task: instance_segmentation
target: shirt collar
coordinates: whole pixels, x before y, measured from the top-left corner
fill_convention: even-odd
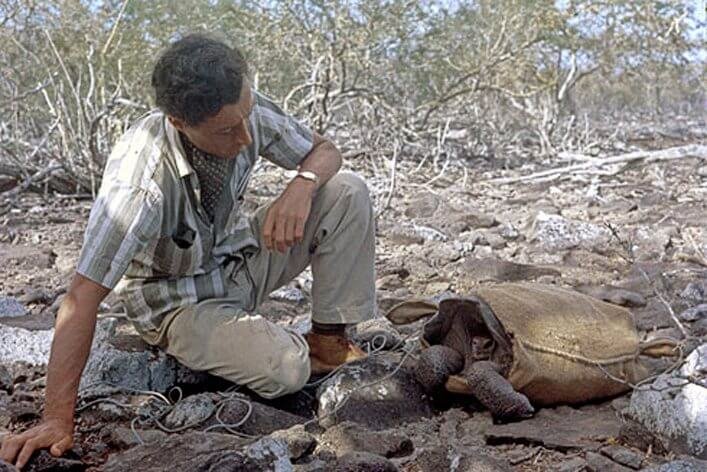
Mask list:
[[[164,119],[164,125],[167,138],[170,155],[174,158],[180,178],[182,178],[195,172],[192,166],[187,159],[186,154],[181,142],[178,131],[169,121],[168,117],[165,114]]]

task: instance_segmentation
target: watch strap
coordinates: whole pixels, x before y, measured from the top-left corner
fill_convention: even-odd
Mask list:
[[[319,177],[313,172],[309,171],[299,171],[296,176],[296,177],[300,177],[318,184],[319,181]]]

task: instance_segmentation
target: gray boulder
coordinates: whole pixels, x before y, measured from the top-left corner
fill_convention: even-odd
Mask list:
[[[677,452],[690,454],[702,459],[707,458],[707,384],[704,377],[707,372],[707,344],[702,344],[689,355],[681,368],[670,374],[663,374],[650,384],[639,387],[632,394],[628,414],[656,437],[662,439],[667,449]]]
[[[608,229],[589,223],[567,219],[559,215],[550,214],[540,211],[536,217],[533,224],[533,239],[546,249],[551,250],[563,250],[577,248],[591,249],[605,245],[609,242],[611,234]]]
[[[165,417],[163,423],[167,428],[176,429],[201,426],[216,410],[216,405],[210,394],[206,393],[189,396],[179,401]]]
[[[690,457],[686,457],[675,460],[656,466],[644,469],[644,472],[698,472],[707,470],[707,461],[698,460]]]
[[[680,296],[684,299],[693,302],[700,303],[707,302],[707,281],[701,281],[699,282],[692,282],[687,285],[685,289],[681,292]]]
[[[679,316],[682,321],[692,322],[707,318],[707,303],[704,303],[690,308],[682,312]]]
[[[206,380],[207,374],[195,372],[181,365],[173,358],[157,348],[148,345],[137,335],[116,333],[117,322],[115,319],[105,319],[99,321],[94,339],[92,350],[82,377],[80,388],[84,396],[100,392],[110,392],[116,389],[145,390],[165,392],[176,385],[200,384]]]
[[[0,363],[10,363],[23,361],[33,365],[44,365],[48,363],[51,344],[54,329],[33,331],[23,328],[7,326],[0,324]]]
[[[299,288],[291,286],[284,286],[272,292],[269,296],[271,299],[299,303],[305,302],[306,298],[302,291]]]
[[[320,425],[327,428],[343,421],[350,420],[377,430],[384,429],[432,415],[429,399],[407,366],[400,366],[400,354],[387,353],[374,356],[346,365],[321,385],[316,393],[319,401],[318,416]]]
[[[12,297],[4,297],[0,296],[0,318],[7,317],[7,318],[14,317],[19,317],[24,316],[28,313],[24,305],[16,299]]]

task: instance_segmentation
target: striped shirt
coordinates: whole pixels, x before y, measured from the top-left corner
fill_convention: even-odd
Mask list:
[[[258,239],[247,216],[241,210],[243,195],[259,155],[286,169],[295,169],[313,147],[313,133],[263,95],[253,90],[255,104],[247,120],[253,143],[229,161],[228,184],[224,186],[212,223],[201,205],[199,181],[184,152],[179,134],[162,112],[154,111],[144,116],[122,136],[113,149],[105,167],[101,187],[91,211],[77,268],[78,273],[109,289],[114,289],[124,304],[129,317],[139,332],[150,339],[156,335],[163,319],[174,310],[209,298],[243,296],[244,306],[252,306],[252,292],[241,270],[245,257],[258,249]]]

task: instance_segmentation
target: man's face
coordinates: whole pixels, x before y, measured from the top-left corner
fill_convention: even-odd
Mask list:
[[[248,81],[244,79],[238,102],[231,104],[224,105],[218,113],[195,126],[191,126],[176,118],[169,117],[171,123],[180,131],[198,148],[207,153],[226,159],[234,158],[243,148],[249,146],[252,142],[248,127],[248,118],[254,105],[254,99]]]

